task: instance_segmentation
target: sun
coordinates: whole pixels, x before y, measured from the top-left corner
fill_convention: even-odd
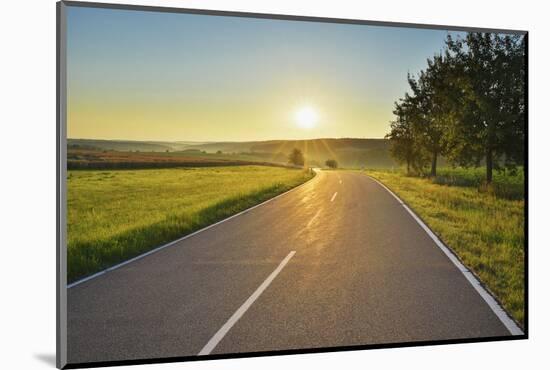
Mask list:
[[[315,109],[310,106],[305,106],[297,110],[295,114],[295,119],[297,124],[300,128],[307,129],[314,128],[317,123],[318,119],[318,115]]]

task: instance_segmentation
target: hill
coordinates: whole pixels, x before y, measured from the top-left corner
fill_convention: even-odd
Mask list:
[[[286,161],[286,156],[292,149],[297,148],[301,150],[310,164],[322,166],[327,159],[336,159],[340,166],[353,168],[364,167],[380,168],[391,167],[396,165],[389,152],[389,140],[379,139],[341,138],[337,139],[331,138],[329,139],[294,140],[279,140],[244,142],[216,142],[189,146],[188,149],[192,148],[210,152],[220,151],[226,153],[245,153],[262,154],[271,153],[273,160],[278,161]]]
[[[73,149],[91,149],[104,150],[127,151],[161,152],[170,151],[177,151],[186,149],[189,145],[203,144],[196,142],[173,142],[151,141],[112,140],[86,139],[68,139],[68,148]]]
[[[152,141],[135,141],[72,139],[68,140],[69,149],[90,149],[122,151],[161,152],[184,152],[196,155],[219,153],[218,154],[238,156],[233,159],[255,160],[282,164],[286,163],[288,154],[295,148],[300,149],[304,154],[310,166],[323,166],[327,159],[334,159],[338,162],[340,167],[355,168],[388,168],[396,165],[389,152],[389,141],[385,139],[339,138],[328,138],[326,139],[250,141],[246,142],[191,142],[176,141],[172,142]]]

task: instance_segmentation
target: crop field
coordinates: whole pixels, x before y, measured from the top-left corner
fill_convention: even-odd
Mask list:
[[[292,188],[314,177],[313,173],[297,169],[263,166],[231,166],[227,167],[208,167],[128,170],[68,170],[68,278],[69,282],[101,270],[232,215]]]
[[[481,186],[479,170],[453,169],[443,169],[435,179],[411,177],[399,172],[381,171],[366,171],[367,174],[381,181],[404,200],[460,258],[466,266],[473,270],[496,296],[519,323],[523,325],[524,313],[524,223],[523,170],[514,175],[498,174],[494,180],[494,188],[488,189]]]
[[[249,155],[210,154],[199,151],[179,152],[129,152],[88,149],[69,149],[67,156],[67,165],[69,170],[76,169],[137,169],[160,168],[189,167],[239,166],[244,165],[253,165],[257,164],[275,166],[282,166],[285,162],[275,163],[266,156],[262,157]]]

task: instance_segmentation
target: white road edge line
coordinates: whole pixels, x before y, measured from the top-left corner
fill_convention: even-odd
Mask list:
[[[100,276],[108,272],[116,269],[166,248],[178,243],[184,240],[225,222],[244,214],[254,209],[264,205],[281,197],[304,186],[318,177],[316,175],[309,180],[287,191],[256,205],[246,209],[236,214],[205,227],[166,244],[162,245],[144,253],[130,259],[88,276],[67,285],[67,289],[71,288]]]
[[[330,201],[333,202],[336,197],[338,193],[339,192],[335,192],[332,197]]]
[[[483,299],[512,335],[523,335],[524,333],[520,327],[515,322],[481,283],[476,277],[456,256],[433,232],[395,193],[382,183],[373,177],[368,176],[389,192],[407,211],[413,218],[417,222],[444,253],[459,270]]]
[[[294,255],[296,251],[291,251],[282,261],[278,266],[256,290],[237,310],[229,319],[214,335],[202,349],[198,354],[200,356],[210,354],[227,333],[249,308],[270,284],[285,266]]]

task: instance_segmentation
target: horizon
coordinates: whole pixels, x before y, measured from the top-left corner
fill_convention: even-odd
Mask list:
[[[199,143],[203,144],[210,143],[238,143],[259,142],[282,141],[302,141],[325,140],[389,140],[384,137],[380,138],[368,137],[322,137],[299,139],[272,139],[250,140],[205,140],[201,141],[195,140],[163,140],[147,139],[143,140],[125,139],[116,138],[112,139],[91,138],[73,137],[67,137],[67,140],[83,140],[106,141],[133,142],[144,142],[167,143]]]
[[[440,30],[250,18],[129,10],[68,7],[67,36],[67,135],[73,137],[93,137],[97,140],[170,141],[175,137],[182,141],[216,141],[313,140],[318,137],[338,137],[383,138],[389,129],[394,102],[408,89],[407,73],[416,74],[425,67],[427,59],[442,50],[448,31]]]

